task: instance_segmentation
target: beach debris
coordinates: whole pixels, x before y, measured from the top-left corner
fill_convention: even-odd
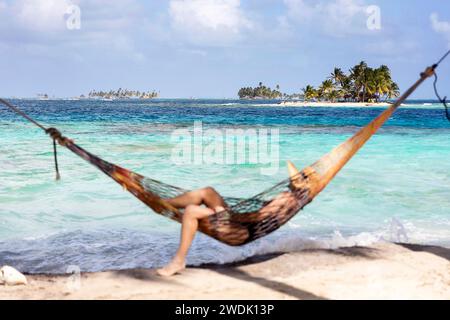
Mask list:
[[[11,286],[20,285],[27,285],[28,283],[26,277],[21,273],[12,267],[8,266],[3,266],[0,270],[0,284],[3,284]]]

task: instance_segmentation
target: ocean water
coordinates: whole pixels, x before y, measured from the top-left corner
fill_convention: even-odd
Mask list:
[[[15,104],[47,126],[55,126],[83,147],[107,160],[155,179],[189,189],[210,185],[226,196],[249,197],[286,178],[286,160],[291,160],[300,168],[312,163],[374,118],[383,108],[356,108],[342,107],[324,108],[280,107],[270,101],[192,100],[116,101],[54,101],[14,100]],[[139,267],[159,267],[168,261],[177,248],[180,225],[157,215],[103,174],[67,150],[59,147],[59,161],[62,180],[55,183],[51,141],[41,131],[0,106],[0,264],[12,265],[25,272],[64,273],[70,265],[80,266],[82,272]],[[221,263],[237,261],[256,254],[301,250],[309,248],[334,248],[342,246],[366,245],[382,240],[441,245],[450,247],[450,124],[444,117],[442,106],[430,101],[411,101],[405,104],[350,162],[318,197],[286,225],[271,235],[243,247],[229,247],[200,234],[196,238],[188,258],[188,264]],[[227,129],[235,129],[279,132],[278,140],[272,143],[279,149],[257,163],[207,163],[203,161],[174,161],[174,151],[178,144],[173,135],[181,129],[190,131],[201,122],[204,131],[214,129],[219,134],[211,139],[221,140]]]

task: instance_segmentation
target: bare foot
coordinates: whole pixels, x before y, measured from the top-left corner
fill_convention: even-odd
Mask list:
[[[172,260],[169,264],[162,268],[156,270],[156,271],[158,275],[168,277],[173,275],[185,269],[185,262],[183,261]]]

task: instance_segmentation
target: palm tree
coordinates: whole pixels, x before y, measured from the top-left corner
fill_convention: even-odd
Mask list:
[[[331,91],[328,95],[328,99],[332,102],[334,102],[342,96],[342,91],[340,90],[335,90]]]
[[[391,75],[390,70],[386,65],[382,65],[376,70],[380,70],[378,71],[387,79],[391,79]]]
[[[398,86],[395,82],[391,82],[391,83],[386,94],[386,98],[385,101],[387,101],[389,99],[396,98],[400,96],[400,91]]]
[[[378,102],[384,95],[387,98],[388,93],[391,91],[391,95],[394,95],[398,90],[398,86],[392,81],[389,68],[386,66],[382,66],[376,69],[372,69],[368,68],[367,71],[368,76],[367,79],[367,83],[366,87],[367,93],[369,98],[374,100]]]
[[[357,96],[355,98],[360,101],[360,95],[361,89],[363,92],[363,96],[362,100],[364,101],[365,97],[365,87],[367,82],[366,78],[367,72],[367,65],[368,64],[363,61],[362,60],[359,64],[350,69],[350,73],[351,79],[352,79],[355,86],[355,92]]]
[[[313,86],[309,85],[306,86],[306,87],[302,89],[303,94],[304,98],[305,101],[309,101],[317,97],[317,90],[315,90]]]
[[[346,77],[343,71],[339,68],[334,68],[334,70],[331,74],[329,78],[330,79],[334,81],[334,83],[342,87],[343,85],[344,80]]]
[[[378,102],[383,95],[388,92],[388,91],[391,81],[390,79],[386,78],[386,74],[385,71],[379,68],[380,69],[375,69],[373,73],[373,77],[370,80],[372,90],[375,95],[375,100]]]
[[[334,85],[332,80],[328,79],[328,80],[323,81],[320,87],[319,88],[319,92],[321,92],[321,96],[326,99],[328,99],[330,95],[335,89]]]
[[[343,97],[346,101],[354,96],[354,93],[353,93],[355,89],[354,88],[351,78],[347,76],[346,75],[342,82],[341,90],[343,91]]]

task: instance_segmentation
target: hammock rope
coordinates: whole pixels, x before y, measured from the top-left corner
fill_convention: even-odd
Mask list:
[[[1,98],[0,99],[0,103],[1,103],[36,126],[41,129],[47,134],[48,134],[52,137],[53,143],[54,162],[55,166],[56,176],[56,180],[60,180],[60,176],[57,155],[57,148],[56,143],[58,139],[62,141],[62,137],[60,132],[57,129],[53,128],[47,128],[34,119],[29,116],[24,112],[7,101]]]
[[[440,102],[441,103],[443,104],[446,118],[450,123],[450,112],[449,108],[447,104],[447,98],[445,95],[442,99],[438,92],[437,87],[438,77],[436,71],[434,74],[434,79],[435,77],[433,84],[434,91],[436,96]],[[449,52],[450,54],[450,51]]]
[[[396,109],[429,77],[433,76],[439,63],[429,67],[420,74],[420,78],[401,96],[388,108],[366,126],[359,130],[356,134],[311,165],[299,172],[292,163],[288,162],[289,177],[268,189],[250,198],[245,199],[228,197],[224,197],[227,207],[224,211],[200,220],[198,228],[201,232],[229,245],[235,246],[245,244],[267,235],[281,227],[317,196],[352,157],[389,118]],[[148,206],[156,213],[160,214],[176,221],[181,222],[184,210],[175,208],[166,200],[182,194],[188,191],[141,175],[106,161],[95,155],[88,152],[63,135],[57,129],[45,127],[5,100],[0,99],[2,103],[49,134],[53,141],[56,175],[59,180],[59,171],[56,149],[56,143],[60,144],[99,169]],[[450,52],[439,61],[443,60]]]

